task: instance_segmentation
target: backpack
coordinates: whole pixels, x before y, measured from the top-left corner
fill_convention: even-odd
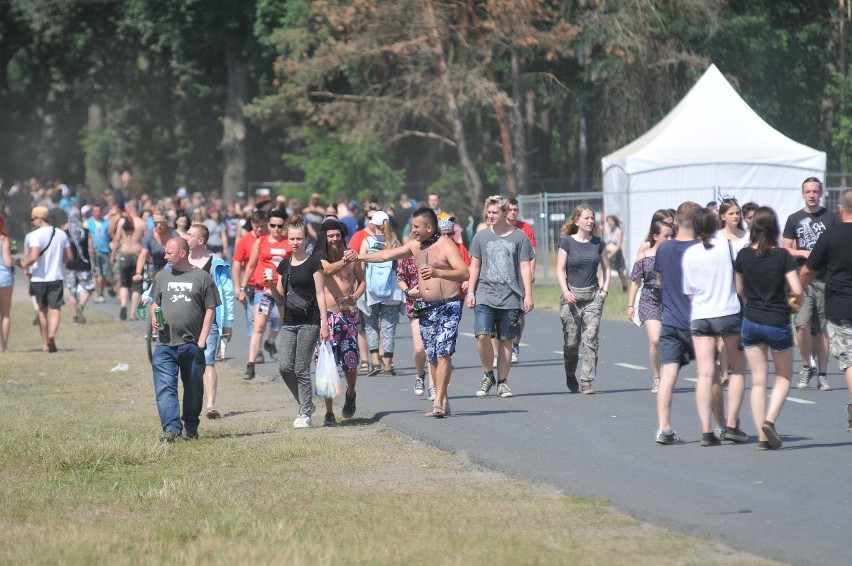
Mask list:
[[[393,260],[379,263],[366,263],[365,276],[367,289],[371,296],[379,301],[392,300],[398,288],[395,268]],[[386,243],[378,240],[373,236],[367,237],[368,248],[367,253],[373,253],[385,249]]]

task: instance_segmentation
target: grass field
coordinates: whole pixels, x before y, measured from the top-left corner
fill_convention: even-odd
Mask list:
[[[59,354],[41,354],[30,307],[20,302],[13,306],[11,351],[0,356],[0,563],[5,564],[235,564],[427,564],[752,564],[765,562],[713,542],[677,535],[612,511],[605,501],[577,500],[546,486],[532,485],[475,466],[463,454],[442,452],[397,434],[367,418],[356,418],[335,428],[294,431],[291,425],[296,405],[280,381],[245,384],[236,369],[220,365],[220,421],[203,421],[198,441],[161,444],[150,373],[141,337],[128,332],[128,326],[90,312],[86,326],[73,326],[65,317],[57,341]],[[119,361],[130,365],[127,372],[110,372]]]

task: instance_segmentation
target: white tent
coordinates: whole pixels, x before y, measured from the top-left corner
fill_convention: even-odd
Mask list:
[[[701,78],[674,109],[661,121],[638,139],[602,159],[604,202],[605,214],[617,214],[624,223],[625,243],[624,248],[629,268],[646,234],[654,211],[660,208],[674,208],[687,199],[703,205],[723,194],[735,195],[740,204],[750,201],[774,207],[778,214],[782,229],[787,216],[802,207],[801,184],[807,177],[814,176],[823,179],[827,155],[790,139],[771,127],[745,103],[715,65],[711,65]]]

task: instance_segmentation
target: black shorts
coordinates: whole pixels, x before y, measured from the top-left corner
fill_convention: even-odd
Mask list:
[[[64,303],[63,295],[64,281],[51,281],[49,282],[30,282],[29,290],[29,294],[35,297],[40,310],[48,308],[55,309],[59,309]]]
[[[118,269],[120,285],[123,288],[129,288],[131,292],[138,293],[142,293],[142,281],[134,282],[133,278],[136,272],[136,265],[139,254],[131,253],[120,253],[118,257]]]

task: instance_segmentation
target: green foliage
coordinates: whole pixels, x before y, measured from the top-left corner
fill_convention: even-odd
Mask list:
[[[362,197],[373,193],[388,203],[401,193],[400,183],[404,177],[404,170],[395,170],[388,164],[386,155],[379,145],[369,138],[359,142],[345,143],[324,130],[306,128],[303,132],[304,146],[302,153],[288,153],[283,156],[283,160],[289,167],[302,172],[307,193],[316,192],[329,198],[341,194]]]

